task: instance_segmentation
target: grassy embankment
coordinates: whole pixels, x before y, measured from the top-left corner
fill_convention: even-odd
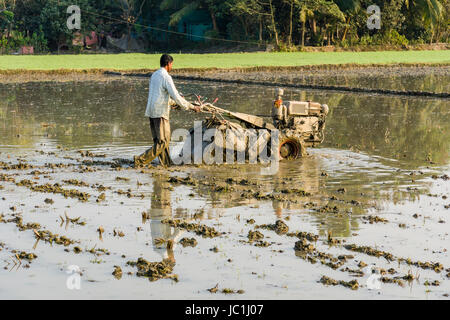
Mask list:
[[[292,67],[328,65],[360,65],[419,64],[437,64],[450,65],[450,50],[440,50],[438,51],[390,51],[368,52],[306,52],[284,53],[266,53],[262,52],[254,53],[201,54],[174,54],[175,64],[175,69],[196,69],[219,68],[224,69],[262,67]],[[159,66],[160,54],[102,54],[96,55],[90,54],[88,55],[54,55],[32,56],[0,56],[0,73],[7,74],[19,73],[25,71],[65,71],[72,70],[93,72],[103,70],[129,71],[134,70],[153,70]]]

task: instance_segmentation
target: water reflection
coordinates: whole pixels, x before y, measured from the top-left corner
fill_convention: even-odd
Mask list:
[[[385,71],[376,68],[364,70],[354,70],[353,72],[327,71],[323,70],[312,73],[298,72],[292,72],[289,74],[269,74],[267,73],[263,75],[266,81],[271,81],[310,85],[339,86],[379,89],[386,89],[402,91],[424,91],[441,93],[450,91],[449,84],[449,74],[446,68],[439,67],[421,71],[413,70],[408,70],[411,74],[405,74],[405,70],[399,71],[402,76],[398,76],[393,70]],[[253,77],[251,73],[248,78],[254,78],[260,81],[261,74],[258,74]]]
[[[147,146],[152,143],[147,128],[147,120],[143,116],[147,95],[147,80],[137,80],[135,81],[113,81],[109,83],[32,84],[10,85],[0,86],[0,133],[2,145],[31,147],[43,139],[54,139],[55,143],[68,148],[79,148],[101,146]],[[427,159],[438,164],[448,164],[450,145],[450,110],[447,99],[422,99],[387,96],[373,96],[312,91],[288,90],[286,99],[316,100],[331,106],[331,113],[327,121],[326,139],[322,147],[329,147],[359,151],[392,159],[397,159],[415,166],[425,165]],[[178,85],[184,93],[197,93],[212,99],[219,97],[219,106],[232,110],[261,115],[268,114],[273,96],[273,89],[253,86],[221,85],[183,82]],[[173,129],[192,127],[193,121],[199,120],[198,115],[179,111],[172,114],[171,124]]]
[[[151,233],[151,237],[154,251],[159,253],[163,259],[161,260],[168,259],[175,263],[174,249],[184,232],[181,229],[173,228],[167,224],[163,224],[162,221],[166,219],[173,219],[171,196],[171,185],[167,182],[169,177],[170,176],[164,174],[153,179],[153,192],[151,202],[151,208],[148,212],[148,216],[150,220]],[[162,239],[165,245],[158,244]]]
[[[319,230],[325,234],[331,227],[334,235],[349,236],[358,226],[358,218],[367,211],[362,207],[379,206],[385,201],[399,202],[406,199],[415,200],[417,193],[407,188],[427,188],[422,184],[413,182],[409,175],[399,173],[398,170],[417,170],[431,164],[446,165],[449,161],[450,139],[450,109],[446,100],[401,98],[389,96],[373,96],[312,91],[288,90],[286,100],[313,100],[330,105],[331,111],[328,118],[325,143],[317,150],[310,150],[311,156],[297,161],[282,163],[278,174],[270,178],[258,176],[259,168],[248,166],[232,169],[234,178],[244,180],[251,180],[257,184],[244,186],[236,191],[223,193],[211,192],[211,188],[225,182],[230,176],[230,168],[203,168],[200,172],[202,184],[195,188],[197,195],[208,199],[211,208],[258,204],[262,202],[251,194],[242,197],[243,192],[258,192],[263,195],[280,194],[287,190],[302,189],[312,195],[305,197],[289,193],[286,201],[275,197],[271,199],[275,219],[294,213],[311,213],[307,205],[312,202],[316,207],[339,206],[344,215],[314,214],[314,218]],[[147,119],[143,116],[147,95],[147,80],[113,81],[109,83],[29,84],[0,86],[0,145],[30,148],[50,141],[65,148],[110,149],[111,152],[128,148],[150,146],[152,139],[149,135]],[[213,99],[218,97],[220,106],[230,110],[262,115],[269,113],[274,90],[266,87],[209,84],[206,88],[203,83],[183,82],[178,85],[184,93],[196,93]],[[154,179],[154,192],[150,212],[153,239],[177,240],[181,233],[162,224],[160,220],[172,217],[170,190],[167,178]],[[199,120],[197,115],[184,112],[173,112],[171,122],[173,129],[192,127],[193,120]],[[335,199],[338,187],[347,188],[346,192]],[[173,252],[162,249],[160,255],[173,257]],[[133,154],[133,150],[128,150],[121,158]],[[355,198],[360,205],[355,205]]]
[[[69,238],[82,241],[76,246],[92,248],[98,226],[121,226],[127,237],[110,239],[111,228],[105,231],[105,241],[100,244],[111,251],[104,268],[99,269],[96,286],[88,288],[100,296],[108,291],[112,297],[120,296],[122,291],[108,285],[114,265],[123,266],[122,254],[134,259],[142,256],[150,261],[169,259],[176,262],[184,281],[173,290],[164,291],[165,283],[152,284],[156,298],[189,296],[196,287],[204,291],[216,283],[212,283],[220,274],[222,279],[238,279],[250,284],[248,293],[252,295],[263,293],[262,299],[281,293],[286,297],[316,290],[321,275],[334,275],[316,265],[311,268],[291,259],[295,239],[289,237],[277,238],[273,232],[263,230],[269,241],[281,242],[269,248],[255,248],[241,243],[246,240],[248,229],[254,229],[256,225],[248,225],[244,219],[254,218],[257,224],[273,224],[279,219],[286,219],[291,232],[300,231],[319,233],[325,242],[329,231],[336,237],[346,237],[347,242],[386,248],[398,256],[447,264],[445,226],[439,219],[445,220],[448,186],[443,179],[431,179],[432,174],[449,174],[450,123],[448,103],[444,100],[399,98],[310,91],[287,91],[288,99],[316,100],[331,106],[325,142],[319,149],[309,149],[309,157],[282,163],[276,176],[261,176],[259,166],[177,167],[165,175],[163,170],[149,170],[145,173],[132,169],[122,169],[120,175],[130,178],[129,182],[116,181],[118,173],[108,165],[94,164],[91,171],[81,170],[79,165],[84,159],[75,150],[83,149],[106,156],[101,161],[111,161],[115,158],[130,158],[151,144],[147,119],[143,117],[147,93],[147,80],[106,83],[42,84],[0,86],[0,161],[16,163],[18,158],[40,165],[47,163],[76,163],[73,167],[42,167],[19,171],[16,180],[39,178],[36,183],[59,183],[69,177],[83,181],[93,186],[101,182],[106,188],[106,202],[96,205],[97,188],[80,188],[63,184],[64,188],[82,189],[93,196],[85,204],[54,194],[55,206],[47,206],[42,203],[47,195],[29,191],[2,180],[3,213],[7,214],[14,205],[24,214],[24,221],[40,223],[44,229],[66,232]],[[196,83],[179,83],[183,93],[195,92],[213,99],[219,97],[219,106],[254,114],[267,114],[274,91],[267,88]],[[209,240],[199,241],[199,249],[179,255],[179,240],[189,234],[161,223],[162,219],[209,220],[202,222],[228,234],[213,241],[237,263],[226,263],[231,269],[223,268],[222,255],[208,254]],[[30,271],[46,279],[49,285],[60,267],[69,258],[64,251],[41,242],[36,248],[39,258]],[[2,224],[5,242],[13,249],[30,251],[34,241],[28,242],[31,229],[18,238],[16,228],[9,224]],[[25,292],[42,295],[40,283],[21,285],[22,274],[12,278],[10,273],[1,280],[12,294],[20,297]],[[67,210],[70,217],[79,212],[88,223],[83,227],[61,230],[54,217]],[[190,128],[197,115],[185,113],[174,113],[172,119],[173,128]],[[140,296],[150,295],[151,289],[125,277],[120,284]],[[381,215],[389,220],[388,224],[366,225],[362,217],[369,214]],[[169,183],[169,176],[194,177],[198,185]],[[63,295],[66,274],[62,271],[63,278],[44,292]],[[93,264],[87,264],[86,255],[71,255],[71,259],[87,266],[90,276],[98,268]],[[267,287],[268,283],[289,284],[289,291],[259,290]],[[145,225],[130,223],[130,216],[135,217],[147,209]],[[145,196],[129,198],[118,193],[119,189],[131,189],[130,194]],[[395,292],[392,296],[404,298],[405,294],[387,286],[385,292]],[[157,246],[155,239],[173,242],[172,246]],[[233,188],[219,192],[214,189],[227,185]],[[304,195],[289,191],[302,189],[310,194]],[[345,249],[335,247],[335,253],[348,253]],[[398,229],[399,223],[407,223],[408,229]],[[6,175],[15,175],[15,170],[3,170]],[[364,262],[381,263],[364,256]],[[284,253],[277,254],[273,251],[257,251],[284,249]],[[135,231],[146,229],[150,225],[150,234]],[[320,209],[338,207],[337,212]],[[33,175],[31,171],[42,171],[43,175]],[[241,287],[238,283],[230,283],[230,287]],[[298,274],[306,274],[306,278],[298,279]],[[362,297],[366,297],[365,291],[359,290]],[[413,218],[417,211],[421,219]],[[381,264],[386,270],[392,266]],[[226,182],[232,176],[234,183]]]

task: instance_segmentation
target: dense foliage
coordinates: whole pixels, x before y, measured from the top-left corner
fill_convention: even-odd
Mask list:
[[[118,38],[124,35],[142,40],[147,51],[166,50],[177,50],[195,45],[199,47],[199,42],[190,41],[179,29],[179,24],[192,14],[201,11],[206,13],[203,23],[211,26],[204,34],[203,46],[249,43],[270,44],[281,50],[290,50],[305,46],[318,46],[331,45],[343,47],[377,45],[405,45],[439,42],[448,42],[449,0],[270,0],[11,0],[0,0],[0,53],[11,53],[23,46],[33,46],[36,52],[56,51],[62,48],[73,49],[72,42],[75,33],[67,28],[66,23],[68,18],[67,7],[73,4],[79,5],[82,11],[82,35],[94,31]],[[381,29],[370,30],[366,24],[372,14],[367,11],[368,7],[375,4],[379,6],[381,14]]]

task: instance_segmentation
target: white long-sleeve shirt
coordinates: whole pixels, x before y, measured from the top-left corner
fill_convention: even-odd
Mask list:
[[[158,71],[154,72],[150,80],[149,91],[149,96],[145,116],[152,118],[164,118],[169,120],[171,99],[175,100],[175,103],[186,110],[192,109],[192,105],[183,98],[178,92],[171,77],[165,68],[160,68]]]

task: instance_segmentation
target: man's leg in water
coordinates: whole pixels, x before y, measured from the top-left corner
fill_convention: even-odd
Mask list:
[[[170,135],[170,125],[169,121],[163,118],[150,118],[150,126],[152,134],[154,141],[154,146],[146,151],[145,153],[135,158],[135,166],[145,166],[151,163],[155,159],[159,157],[161,164],[165,166],[170,165],[171,163],[169,152]]]
[[[162,140],[166,143],[164,147],[164,149],[159,156],[160,163],[164,166],[169,166],[173,163],[170,157],[170,149],[171,133],[170,122],[162,117],[160,127],[161,135],[163,138]]]

